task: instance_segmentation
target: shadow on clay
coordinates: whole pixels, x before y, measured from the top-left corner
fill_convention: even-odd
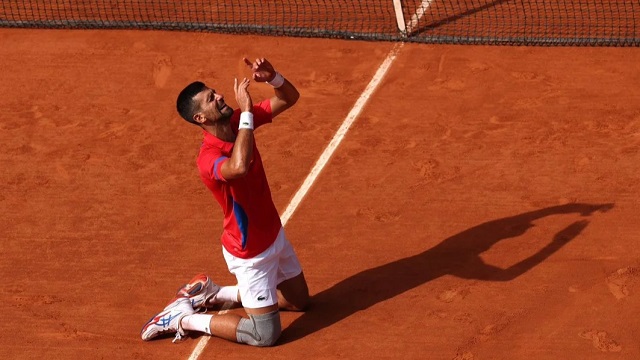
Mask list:
[[[595,212],[605,212],[613,208],[614,204],[586,204],[574,203],[545,208],[480,224],[446,239],[434,247],[416,255],[360,272],[313,296],[310,308],[283,331],[279,344],[297,340],[334,324],[357,312],[394,297],[444,275],[453,275],[461,278],[491,281],[509,281],[521,275],[542,262],[580,234],[590,222],[585,219],[574,222],[558,232],[548,244],[529,257],[505,269],[499,268],[485,263],[479,255],[501,240],[518,237],[534,226],[533,221],[552,215],[576,213],[585,217],[590,216]]]

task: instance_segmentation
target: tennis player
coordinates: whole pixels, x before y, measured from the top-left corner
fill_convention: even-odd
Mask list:
[[[248,90],[251,80],[245,79],[234,83],[235,97],[239,107],[235,111],[226,103],[223,95],[199,81],[189,84],[177,97],[177,111],[186,121],[202,128],[204,139],[196,162],[202,180],[221,206],[224,216],[222,239],[223,256],[230,272],[236,276],[237,285],[219,287],[205,274],[197,275],[179,290],[177,296],[163,310],[144,325],[141,334],[142,340],[150,340],[162,334],[175,333],[174,343],[183,338],[188,331],[200,332],[237,342],[257,346],[273,346],[281,334],[280,309],[302,312],[309,300],[308,288],[299,260],[286,236],[277,210],[273,202],[260,154],[254,140],[254,129],[271,122],[275,117],[295,104],[299,98],[298,90],[287,80],[263,57],[252,62],[245,58],[244,62],[252,70],[252,81],[266,83],[274,87],[274,96],[254,105]],[[221,314],[204,314],[207,308],[220,303],[241,303],[248,317],[231,313]]]

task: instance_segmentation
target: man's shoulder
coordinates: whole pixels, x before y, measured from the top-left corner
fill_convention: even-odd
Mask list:
[[[203,142],[200,147],[197,158],[197,163],[199,167],[205,163],[214,159],[222,155],[222,149],[211,144],[206,144],[208,143]]]

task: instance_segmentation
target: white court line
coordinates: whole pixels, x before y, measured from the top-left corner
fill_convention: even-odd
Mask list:
[[[291,200],[289,205],[281,216],[283,225],[287,222],[311,186],[334,152],[361,111],[371,95],[377,87],[395,59],[398,52],[404,43],[399,43],[394,46],[385,59],[361,95],[324,151],[297,192]]]
[[[200,340],[192,352],[188,360],[197,360],[198,358],[201,354],[209,341],[211,337],[212,336],[202,336]],[[233,304],[231,302],[228,302],[224,303],[221,309],[218,313],[218,315],[227,313]]]
[[[398,43],[392,49],[374,75],[372,79],[363,92],[322,154],[317,161],[307,177],[290,202],[285,211],[281,216],[283,226],[286,224],[330,158],[365,105],[368,100],[379,84],[395,59],[400,49],[405,43]],[[188,359],[191,360],[197,360],[204,350],[211,336],[202,336],[195,348]],[[222,314],[226,313],[233,303],[224,303],[222,308],[218,314]]]
[[[419,21],[424,15],[434,0],[423,0],[421,4],[416,11],[416,13],[412,16],[411,20],[407,26],[406,29],[407,35],[410,35],[411,33],[418,24]]]

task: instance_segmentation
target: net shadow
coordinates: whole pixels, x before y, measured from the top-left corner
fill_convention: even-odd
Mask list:
[[[416,19],[416,25],[412,25],[409,31],[411,36],[418,36],[427,34],[430,31],[446,25],[452,24],[457,21],[488,9],[496,7],[503,3],[511,1],[512,0],[496,0],[484,4],[480,4],[476,7],[467,7],[468,3],[466,2],[459,3],[453,2],[450,8],[446,6],[431,5],[429,9],[422,9],[418,8],[418,11],[425,11],[424,20]],[[459,6],[460,8],[451,7],[452,6]],[[411,25],[411,17],[409,22]]]

